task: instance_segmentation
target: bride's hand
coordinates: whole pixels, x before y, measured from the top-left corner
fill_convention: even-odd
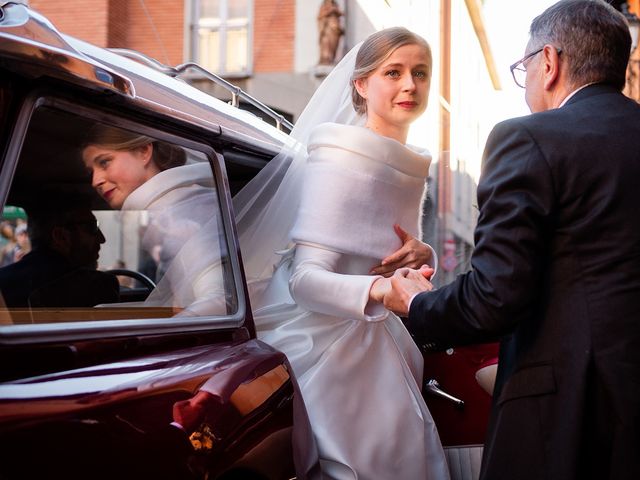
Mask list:
[[[433,253],[431,247],[412,236],[396,224],[394,227],[395,232],[403,243],[402,247],[381,261],[381,264],[373,268],[369,273],[387,277],[391,276],[397,269],[404,267],[408,267],[416,269],[423,265],[428,265],[433,266]]]
[[[406,277],[410,276],[414,280],[419,279],[419,283],[423,286],[421,290],[431,290],[433,287],[429,280],[435,271],[427,265],[422,265],[419,269],[413,270],[405,268],[396,272],[396,276],[399,275]],[[369,300],[374,302],[383,303],[386,295],[390,294],[392,290],[392,278],[381,277],[374,281],[370,289],[369,296]]]
[[[377,278],[373,283],[370,289],[369,295],[370,301],[374,301],[380,303],[382,303],[385,295],[391,291],[391,283],[389,278]]]

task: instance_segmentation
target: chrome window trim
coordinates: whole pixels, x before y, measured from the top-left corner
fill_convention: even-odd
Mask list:
[[[293,139],[283,132],[278,130],[250,112],[234,107],[208,94],[157,69],[118,54],[113,51],[100,48],[66,35],[64,38],[74,47],[86,55],[112,68],[116,71],[127,75],[136,88],[136,97],[127,100],[145,109],[161,115],[176,117],[181,121],[200,128],[219,131],[220,135],[229,135],[249,138],[254,148],[278,152],[284,145],[293,143]],[[161,101],[164,94],[176,97],[176,105],[173,110]],[[247,126],[246,130],[238,127]]]
[[[135,97],[135,89],[130,79],[118,72],[96,61],[83,56],[67,43],[63,39],[48,19],[23,5],[7,2],[0,5],[4,14],[0,31],[0,58],[21,61],[28,59],[28,63],[36,63],[45,65],[49,75],[63,79],[70,77],[74,78],[77,82],[95,90],[115,92],[131,97]]]

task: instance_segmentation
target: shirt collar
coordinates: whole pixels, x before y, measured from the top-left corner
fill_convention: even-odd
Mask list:
[[[559,108],[560,108],[566,104],[573,96],[581,90],[587,87],[596,83],[598,82],[590,82],[578,88],[573,91],[568,95],[565,98],[558,107]]]

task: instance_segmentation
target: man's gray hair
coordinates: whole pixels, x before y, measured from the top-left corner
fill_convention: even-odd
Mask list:
[[[608,83],[621,90],[625,86],[626,69],[630,53],[631,39],[627,22],[623,15],[610,5],[601,0],[562,0],[550,7],[533,20],[530,29],[530,43],[536,50],[546,44],[550,44],[561,49],[561,54],[568,64],[569,80],[575,88],[588,83]]]

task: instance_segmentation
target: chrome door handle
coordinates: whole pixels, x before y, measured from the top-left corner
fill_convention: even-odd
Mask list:
[[[449,394],[442,390],[439,383],[435,379],[431,379],[425,382],[425,389],[429,394],[443,398],[454,403],[458,409],[463,409],[465,404],[464,401]]]

